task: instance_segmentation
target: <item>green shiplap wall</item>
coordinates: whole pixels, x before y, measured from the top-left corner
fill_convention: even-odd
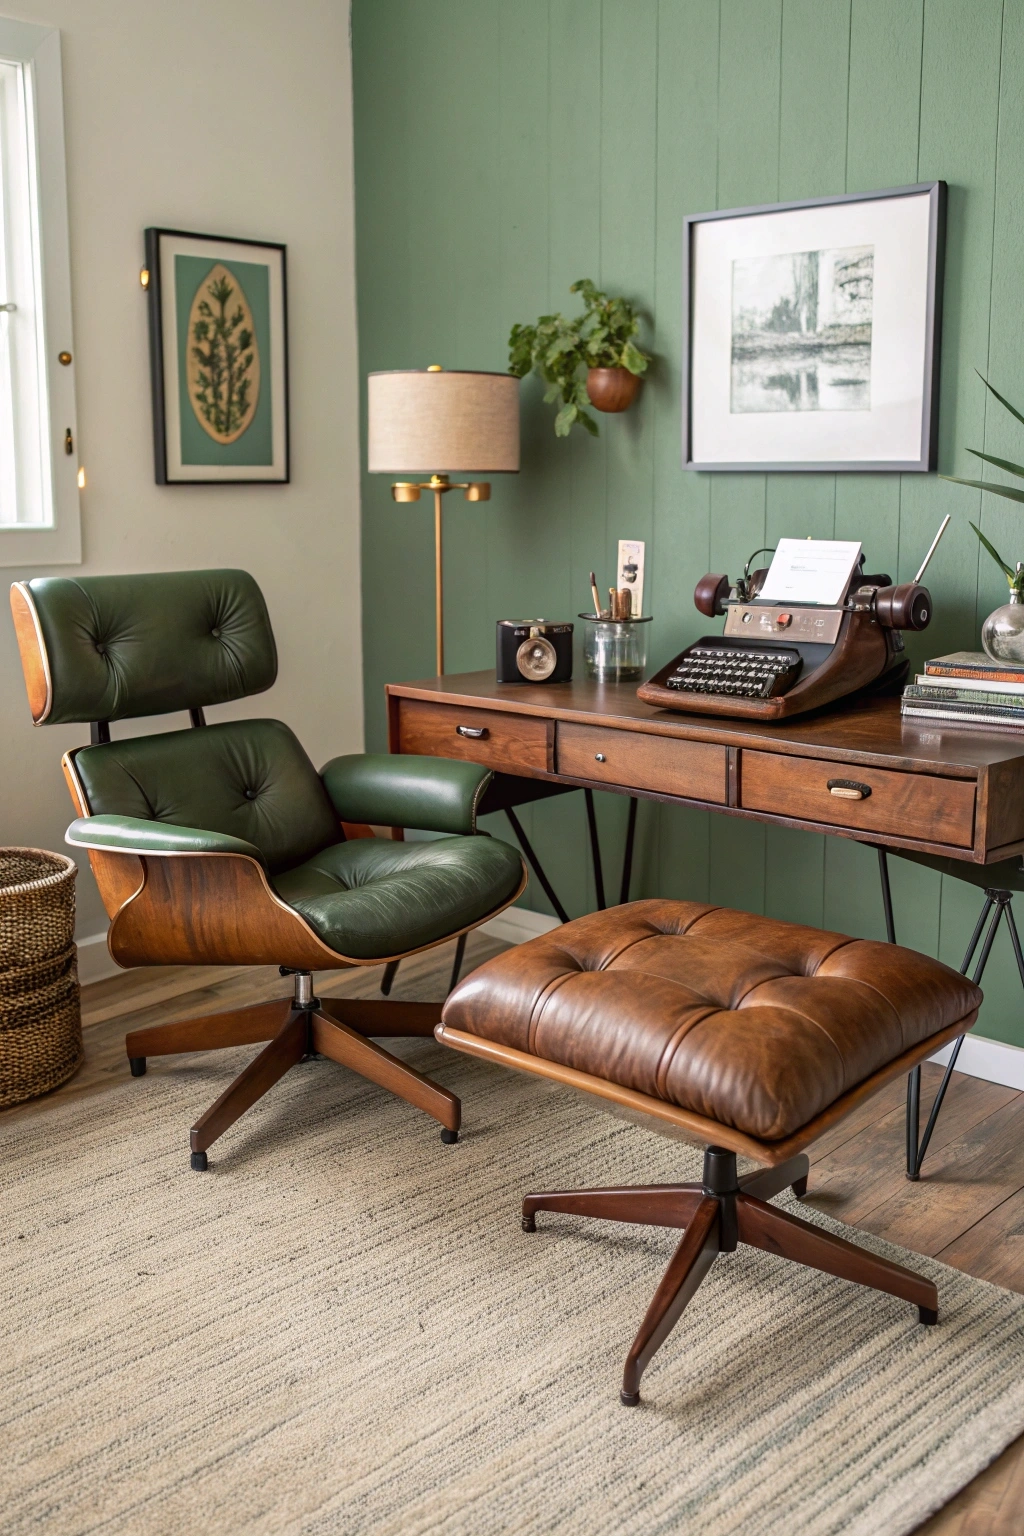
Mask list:
[[[646,539],[652,662],[660,663],[702,632],[691,590],[706,569],[737,571],[750,551],[781,536],[861,537],[870,566],[909,579],[945,511],[955,517],[929,575],[938,615],[914,657],[975,645],[983,616],[1005,598],[1005,584],[967,527],[977,520],[1008,557],[1024,558],[1024,520],[1010,503],[919,475],[687,475],[680,466],[681,221],[684,213],[943,179],[950,184],[942,365],[940,470],[976,475],[966,444],[1020,460],[1024,433],[986,398],[976,368],[1017,401],[1024,389],[1024,0],[353,0],[360,371],[423,366],[504,369],[509,326],[576,303],[566,290],[581,275],[642,301],[652,315],[657,366],[632,412],[602,421],[601,439],[556,440],[535,380],[522,385],[523,472],[495,483],[492,502],[474,507],[451,495],[446,504],[447,665],[452,673],[493,665],[494,620],[529,612],[566,619],[588,605],[588,569],[610,581],[618,537]],[[641,802],[634,893],[707,899],[866,936],[884,937],[874,854],[854,843]],[[363,477],[364,654],[368,748],[384,746],[383,683],[432,673],[432,509],[391,503],[387,477]],[[973,890],[893,859],[899,939],[959,965],[979,902]],[[572,914],[593,907],[581,794],[525,810],[522,817]],[[1024,1046],[1024,1005],[1004,933],[986,977],[985,1034]],[[626,801],[598,795],[607,865],[620,860]],[[544,910],[544,897],[532,887],[527,902]]]

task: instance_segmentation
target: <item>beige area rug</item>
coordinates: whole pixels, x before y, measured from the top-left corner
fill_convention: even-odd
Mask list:
[[[398,1047],[464,1097],[464,1141],[445,1148],[428,1119],[325,1061],[303,1063],[213,1149],[207,1175],[189,1171],[186,1129],[250,1052],[152,1063],[148,1077],[0,1129],[0,1293],[5,1339],[0,1365],[0,1524],[6,1536],[100,1532],[147,1536],[491,1535],[502,1532],[888,1536],[910,1531],[1024,1430],[1024,1299],[866,1237],[865,1244],[933,1275],[940,1292],[941,1325],[921,1328],[912,1307],[748,1249],[719,1261],[643,1380],[644,1404],[630,1411],[617,1402],[623,1358],[677,1237],[666,1231],[543,1215],[533,1237],[520,1232],[518,1201],[531,1188],[694,1178],[700,1153],[596,1109],[592,1102],[424,1043]]]

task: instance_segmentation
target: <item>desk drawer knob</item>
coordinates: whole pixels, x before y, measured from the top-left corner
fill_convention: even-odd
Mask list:
[[[595,760],[600,763],[604,763],[606,760],[605,754],[601,753],[596,753],[595,756]]]
[[[486,738],[489,733],[487,727],[473,727],[459,724],[456,728],[456,733],[463,737],[478,740]]]
[[[835,797],[853,800],[867,799],[871,794],[871,787],[858,781],[842,779],[829,779],[826,784],[831,795]]]

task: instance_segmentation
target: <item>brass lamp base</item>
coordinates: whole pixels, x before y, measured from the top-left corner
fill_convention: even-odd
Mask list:
[[[428,482],[395,482],[391,488],[392,499],[401,504],[419,501],[422,491],[429,490],[434,492],[435,520],[435,578],[436,674],[441,677],[444,672],[442,524],[443,495],[457,489],[464,491],[466,501],[477,502],[490,500],[490,484],[486,482],[452,483],[446,475],[432,474]]]

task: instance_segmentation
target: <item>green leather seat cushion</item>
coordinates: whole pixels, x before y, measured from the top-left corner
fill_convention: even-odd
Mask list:
[[[319,936],[334,951],[361,960],[381,959],[427,945],[485,917],[515,894],[523,875],[519,854],[507,844],[489,837],[447,837],[434,841],[397,842],[366,838],[335,844],[288,871],[274,875],[272,883],[280,898],[302,915]]]
[[[80,749],[74,761],[92,814],[111,814],[221,833],[256,846],[271,872],[289,868],[339,840],[339,817],[313,765],[290,729],[278,720],[239,721],[127,739]]]

